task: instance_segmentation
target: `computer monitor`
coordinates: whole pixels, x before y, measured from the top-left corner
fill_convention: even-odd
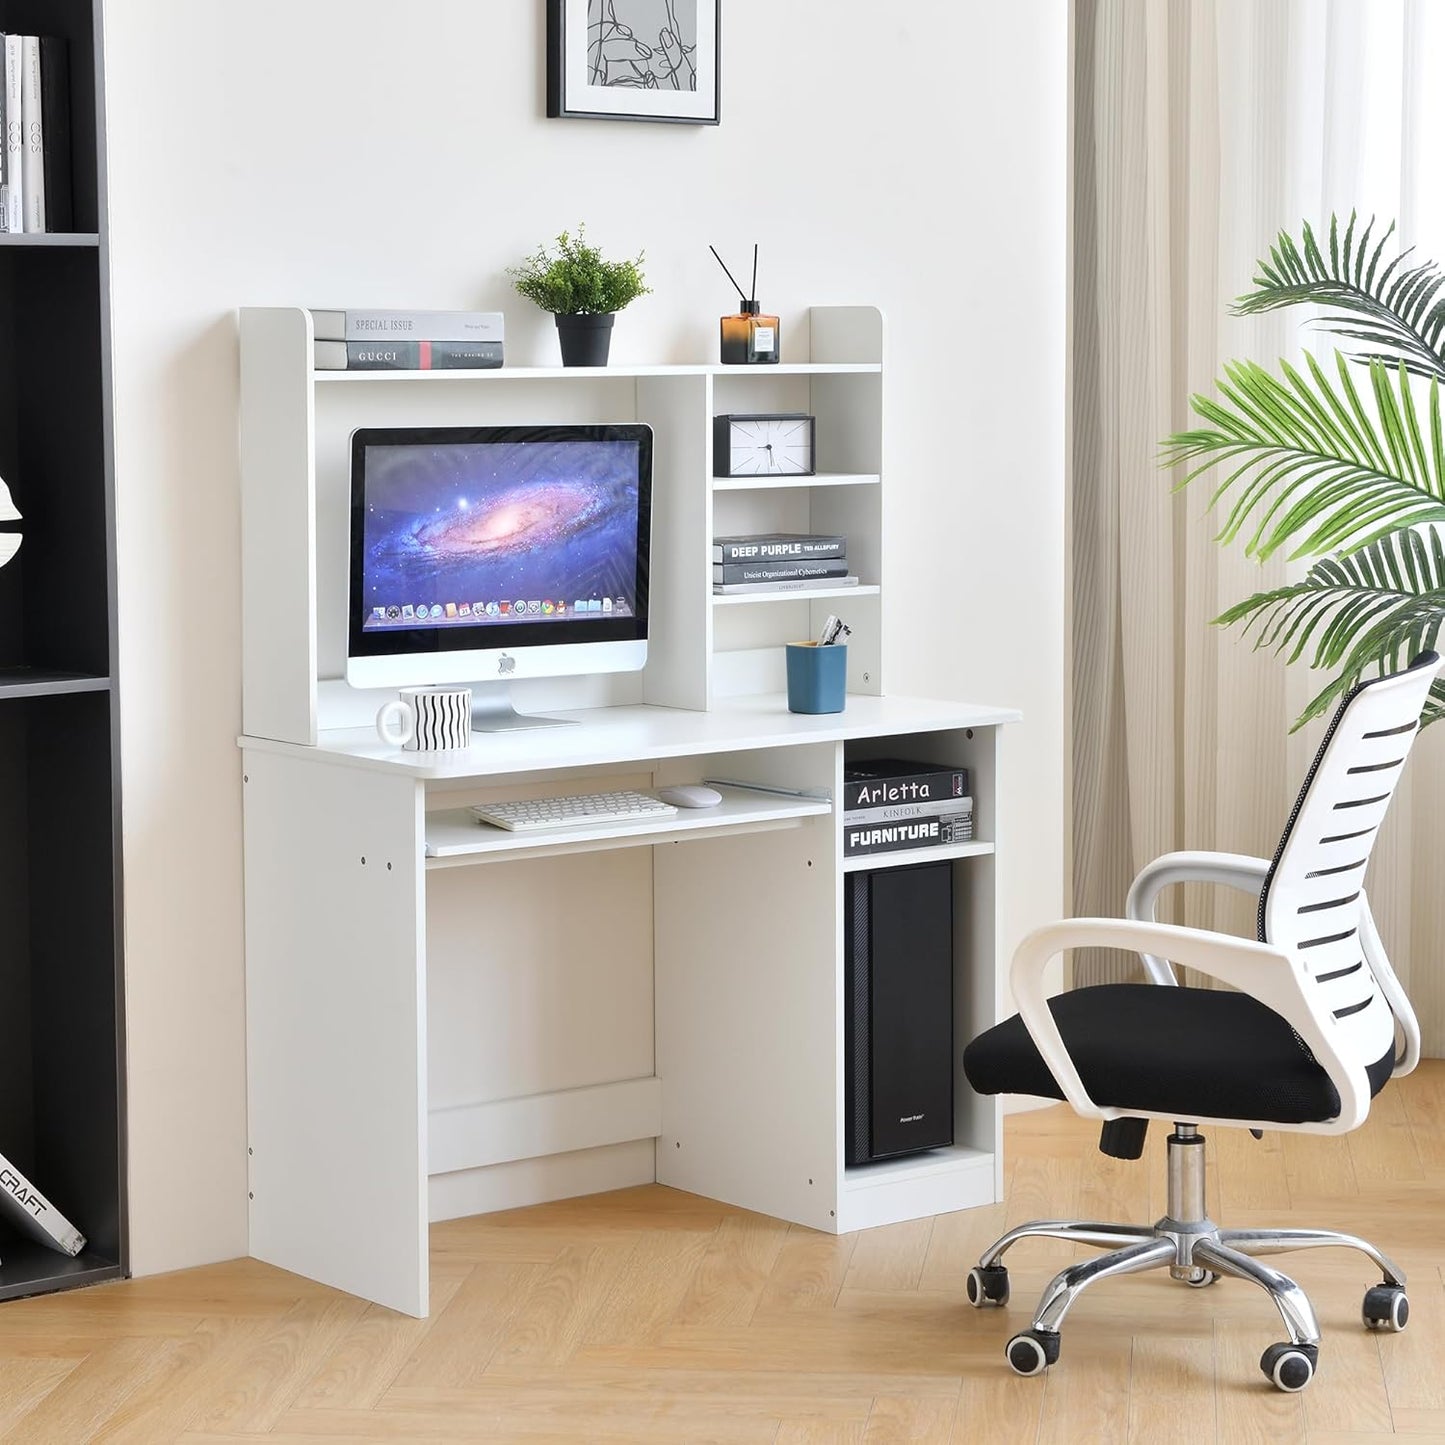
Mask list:
[[[643,424],[363,429],[353,433],[347,682],[360,688],[466,683],[474,685],[475,725],[482,728],[540,724],[513,712],[506,691],[507,680],[638,670],[647,657],[652,432]]]

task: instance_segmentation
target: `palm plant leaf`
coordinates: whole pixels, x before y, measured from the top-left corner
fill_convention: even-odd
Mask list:
[[[1344,354],[1335,352],[1337,379],[1331,379],[1313,356],[1306,355],[1307,375],[1282,360],[1282,381],[1251,361],[1228,363],[1218,387],[1221,398],[1192,397],[1193,410],[1212,426],[1177,433],[1164,443],[1163,463],[1188,467],[1181,488],[1208,470],[1224,472],[1211,498],[1210,507],[1229,502],[1219,542],[1230,542],[1245,532],[1247,553],[1265,559],[1290,542],[1297,557],[1343,548],[1354,550],[1398,528],[1445,519],[1445,425],[1441,414],[1439,378],[1431,377],[1423,426],[1406,364],[1369,363],[1371,406],[1361,397]]]
[[[1357,218],[1353,213],[1341,237],[1338,217],[1331,215],[1326,255],[1309,223],[1303,223],[1300,245],[1286,232],[1281,231],[1266,260],[1259,261],[1254,290],[1239,298],[1233,310],[1236,315],[1250,315],[1300,304],[1314,304],[1344,315],[1319,318],[1317,326],[1365,347],[1357,359],[1364,361],[1382,360],[1403,365],[1417,375],[1445,378],[1445,274],[1433,263],[1407,264],[1411,251],[1399,251],[1382,265],[1384,251],[1395,229],[1393,221],[1372,246],[1373,218],[1356,234]]]
[[[1310,701],[1295,728],[1326,712],[1372,668],[1382,674],[1405,666],[1418,652],[1435,647],[1445,616],[1445,532],[1433,526],[1394,531],[1349,554],[1325,557],[1312,566],[1302,582],[1260,593],[1232,606],[1215,621],[1220,626],[1242,623],[1247,636],[1252,634],[1256,650],[1271,649],[1293,663],[1308,655],[1308,666],[1318,669],[1340,669],[1332,681]],[[1445,683],[1436,682],[1425,717],[1426,724],[1445,715]]]

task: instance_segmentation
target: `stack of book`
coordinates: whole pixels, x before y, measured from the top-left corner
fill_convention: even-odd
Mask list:
[[[946,768],[936,764],[893,759],[846,763],[844,768],[844,856],[924,849],[970,841],[973,836],[973,805],[967,768]]]
[[[68,61],[66,41],[58,38],[4,34],[4,80],[0,90],[0,132],[5,139],[0,159],[0,233],[70,232],[74,230]]]
[[[314,367],[319,370],[393,370],[494,369],[503,366],[504,316],[496,312],[375,310],[312,310],[315,345]]]
[[[800,591],[851,586],[859,581],[848,572],[845,536],[775,533],[767,534],[714,537],[712,552],[714,594],[739,594]]]

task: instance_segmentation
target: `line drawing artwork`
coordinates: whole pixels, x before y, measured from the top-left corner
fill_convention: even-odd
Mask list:
[[[588,82],[593,86],[668,91],[697,91],[696,57],[698,20],[698,0],[588,0]]]

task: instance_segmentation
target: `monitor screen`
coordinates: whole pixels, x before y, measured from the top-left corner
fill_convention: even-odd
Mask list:
[[[646,639],[647,633],[647,577],[651,476],[651,430],[640,423],[615,425],[361,430],[353,434],[350,631],[350,656],[373,657]]]

